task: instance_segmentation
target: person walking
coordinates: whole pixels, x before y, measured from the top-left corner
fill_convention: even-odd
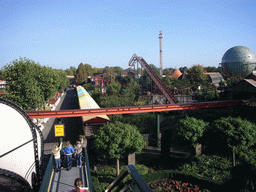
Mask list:
[[[62,142],[59,147],[57,144],[53,147],[52,152],[54,156],[55,162],[55,171],[58,172],[60,170],[61,166],[61,162],[60,153],[62,145]]]
[[[66,143],[66,147],[60,152],[62,152],[66,155],[67,159],[67,170],[69,171],[72,167],[72,155],[75,151],[73,147],[72,146],[68,140]]]
[[[84,136],[80,136],[81,142],[78,140],[76,143],[76,145],[74,149],[75,151],[75,156],[77,164],[77,167],[81,168],[82,166],[82,151],[83,147],[87,147],[85,146],[84,146],[86,139],[85,140]]]

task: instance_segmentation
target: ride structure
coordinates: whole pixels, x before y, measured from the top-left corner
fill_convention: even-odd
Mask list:
[[[21,190],[28,191],[37,188],[40,183],[42,179],[42,176],[44,153],[43,136],[41,131],[31,120],[24,110],[19,107],[15,104],[9,101],[0,98],[1,135],[0,136],[1,145],[0,150],[0,191],[13,191],[23,189]]]
[[[158,88],[166,98],[170,105],[171,104],[176,104],[178,102],[171,92],[168,89],[163,83],[160,79],[151,68],[147,63],[142,57],[138,57],[135,53],[130,60],[128,64],[130,66],[135,66],[136,61],[137,62],[137,66],[139,62],[143,68],[156,85]]]

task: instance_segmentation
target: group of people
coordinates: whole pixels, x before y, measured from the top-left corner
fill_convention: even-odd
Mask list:
[[[62,146],[55,145],[53,149],[52,150],[55,160],[55,169],[57,173],[60,170],[61,166],[61,154],[62,152],[65,156],[66,154],[67,168],[68,172],[72,167],[72,155],[74,154],[77,163],[77,167],[82,167],[82,148],[87,146],[86,145],[87,143],[85,137],[81,136],[80,138],[81,139],[76,142],[76,145],[73,149],[73,147],[68,140],[66,143],[66,147],[61,150]]]

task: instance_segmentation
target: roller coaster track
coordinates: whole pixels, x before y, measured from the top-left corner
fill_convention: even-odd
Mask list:
[[[181,110],[198,109],[207,108],[224,107],[238,105],[244,105],[244,102],[241,100],[231,100],[229,101],[222,101],[206,102],[202,102],[185,104],[181,104],[169,105],[171,104],[163,105],[142,106],[120,107],[111,108],[89,109],[77,109],[67,110],[45,111],[27,111],[28,116],[31,118],[51,118],[72,117],[90,116],[101,115],[110,115],[121,114],[142,113],[154,112],[169,111],[176,111]]]
[[[142,57],[138,57],[135,53],[130,60],[129,62],[129,66],[135,65],[133,64],[135,63],[133,62],[138,61],[150,77],[154,82],[156,85],[166,98],[170,105],[171,104],[176,104],[178,102],[174,96],[170,93],[168,89],[163,83],[160,79],[151,68]]]

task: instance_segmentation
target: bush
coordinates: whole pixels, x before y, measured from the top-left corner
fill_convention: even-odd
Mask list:
[[[180,166],[177,170],[186,172],[187,173],[199,176],[202,176],[211,179],[221,182],[224,182],[232,177],[231,172],[232,163],[229,159],[222,157],[221,157],[214,155],[209,156],[205,155],[201,155],[203,156],[198,156],[194,157],[190,163],[186,163]]]

